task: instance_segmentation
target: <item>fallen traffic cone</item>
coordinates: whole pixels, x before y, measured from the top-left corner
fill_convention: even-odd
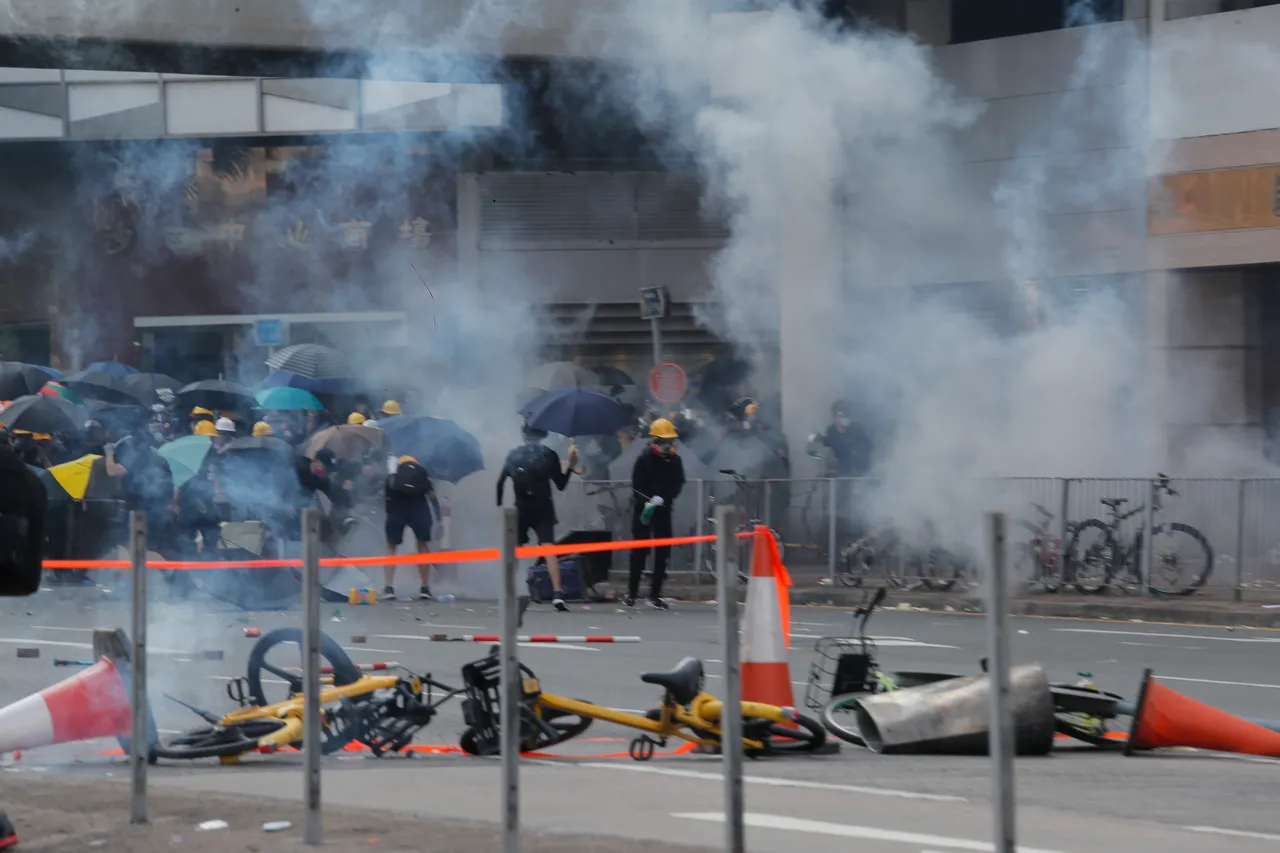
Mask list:
[[[19,843],[19,838],[13,825],[6,813],[0,811],[0,850],[15,846]]]
[[[1135,751],[1174,747],[1189,747],[1197,749],[1280,758],[1280,733],[1256,722],[1249,721],[1185,696],[1159,682],[1153,676],[1151,669],[1144,670],[1143,682],[1125,753],[1131,756]]]
[[[742,627],[741,668],[741,696],[743,701],[759,702],[785,707],[794,707],[794,701],[786,652],[789,645],[789,594],[790,578],[781,562],[771,530],[758,525],[753,537],[752,562]]]
[[[131,717],[128,691],[119,671],[111,659],[105,657],[95,665],[38,693],[34,694],[0,709],[0,754],[38,747],[94,738],[129,736]]]

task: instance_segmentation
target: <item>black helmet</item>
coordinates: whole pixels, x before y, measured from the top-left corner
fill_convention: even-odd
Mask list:
[[[843,400],[838,400],[833,403],[831,408],[833,417],[834,416],[842,415],[847,416],[851,413],[851,407],[847,401]]]
[[[538,429],[532,427],[526,422],[522,422],[522,433],[526,439],[536,439],[540,440],[546,438],[548,434],[546,430]]]

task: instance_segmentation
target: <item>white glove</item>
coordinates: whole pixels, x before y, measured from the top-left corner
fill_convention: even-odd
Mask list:
[[[664,499],[660,496],[655,496],[650,499],[649,503],[653,506],[660,507],[664,505]]]

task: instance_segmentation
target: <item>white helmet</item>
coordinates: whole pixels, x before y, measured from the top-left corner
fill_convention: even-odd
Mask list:
[[[215,428],[217,432],[236,433],[236,428],[234,423],[231,419],[223,417],[218,419],[215,424]]]

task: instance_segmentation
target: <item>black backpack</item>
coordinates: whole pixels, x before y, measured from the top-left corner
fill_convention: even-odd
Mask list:
[[[509,461],[509,472],[517,499],[529,499],[538,497],[549,476],[547,470],[547,457],[542,445],[528,444],[513,451]]]
[[[389,487],[391,492],[406,497],[425,497],[431,489],[430,481],[424,468],[418,463],[406,462],[399,465],[395,473],[391,475]]]

